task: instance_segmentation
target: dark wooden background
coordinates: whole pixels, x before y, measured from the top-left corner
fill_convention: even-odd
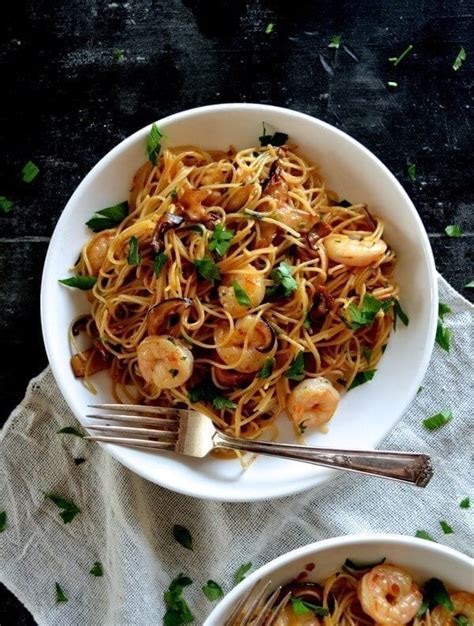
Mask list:
[[[0,155],[0,195],[15,200],[14,210],[0,217],[0,337],[3,357],[0,364],[1,416],[3,421],[23,396],[28,380],[46,367],[39,317],[39,293],[43,261],[55,223],[74,188],[98,159],[129,134],[158,118],[188,108],[217,102],[261,102],[285,106],[316,116],[344,130],[362,142],[389,166],[414,200],[429,233],[439,271],[469,299],[474,291],[462,287],[474,277],[472,246],[473,171],[472,100],[474,58],[472,4],[469,0],[395,0],[376,2],[369,0],[247,0],[16,0],[3,8],[0,23]],[[0,590],[0,624],[31,624],[33,620],[9,591]],[[40,174],[30,185],[21,181],[21,167],[31,158],[40,168]],[[333,35],[339,35],[360,60],[356,61],[346,51],[327,48]],[[443,231],[447,224],[460,224],[465,234],[460,238],[448,238]],[[461,45],[467,50],[467,60],[457,73],[451,67]],[[400,54],[411,43],[414,51],[394,69],[387,59]],[[411,182],[407,175],[408,162],[416,165],[416,182]],[[333,76],[322,66],[320,54],[333,69]],[[265,34],[268,23],[274,23],[273,33]],[[389,88],[386,81],[397,81],[398,88]]]

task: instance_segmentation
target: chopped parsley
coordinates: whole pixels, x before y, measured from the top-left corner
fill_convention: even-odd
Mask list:
[[[416,165],[412,163],[409,163],[407,169],[407,173],[408,177],[411,182],[415,182],[416,180]]]
[[[213,383],[203,382],[189,390],[189,399],[191,403],[202,402],[206,402],[211,403],[218,410],[225,408],[235,408],[236,404],[224,396],[220,395],[220,390]]]
[[[461,47],[457,56],[452,66],[454,71],[458,71],[461,67],[464,61],[466,60],[467,56],[465,49]]]
[[[103,230],[112,228],[121,223],[128,214],[128,205],[127,201],[125,201],[103,209],[94,213],[93,217],[86,222],[86,224],[93,232],[100,232]]]
[[[22,180],[27,183],[31,183],[36,177],[40,170],[30,159],[23,167],[21,172],[22,176]]]
[[[156,165],[158,156],[161,149],[161,139],[165,137],[165,136],[159,129],[155,122],[154,124],[153,122],[147,142],[147,154],[150,161],[153,165]]]
[[[459,615],[454,617],[454,620],[457,625],[458,626],[472,626],[472,623],[468,621],[468,619],[463,615]]]
[[[331,39],[330,43],[328,45],[329,48],[332,48],[339,49],[341,42],[341,35],[334,35]]]
[[[366,347],[364,347],[362,351],[363,353],[363,355],[368,365],[370,363],[372,356],[372,350]]]
[[[63,603],[68,602],[68,598],[65,594],[60,585],[56,581],[55,585],[56,603]]]
[[[357,563],[350,559],[346,559],[344,563],[343,568],[354,571],[362,571],[374,568],[375,566],[383,564],[386,559],[385,557],[380,560],[376,562],[368,563]]]
[[[310,317],[310,313],[308,310],[308,312],[303,323],[304,328],[309,331],[312,331],[312,323]]]
[[[449,225],[445,227],[445,232],[449,237],[453,237],[455,238],[460,237],[463,233],[462,229],[457,225]]]
[[[220,280],[220,273],[219,269],[217,265],[211,257],[206,256],[202,259],[198,259],[193,262],[198,272],[201,276],[207,280],[211,281],[216,280]]]
[[[274,360],[273,358],[266,358],[263,365],[261,369],[256,376],[257,378],[261,378],[263,379],[267,378],[271,375],[273,370]]]
[[[396,330],[397,317],[399,318],[405,326],[409,326],[409,319],[407,315],[403,309],[398,299],[393,299],[394,322],[394,330]]]
[[[417,617],[421,617],[428,609],[432,609],[436,606],[440,605],[445,608],[448,612],[452,612],[454,609],[450,596],[441,580],[436,578],[432,578],[423,585],[422,593],[423,591],[423,602],[417,614]]]
[[[153,259],[153,271],[155,275],[155,276],[159,277],[160,274],[164,266],[170,257],[164,253],[158,253]]]
[[[192,584],[192,580],[183,574],[179,574],[171,583],[168,590],[164,594],[164,599],[167,609],[163,619],[164,626],[179,626],[193,622],[194,618],[185,599],[181,596],[184,588]]]
[[[328,609],[305,601],[300,598],[291,598],[292,608],[296,616],[312,613],[319,616],[325,616],[329,614]]]
[[[81,432],[73,427],[69,426],[67,426],[57,431],[57,434],[68,434],[76,436],[82,438],[84,437],[84,433]]]
[[[235,298],[239,305],[249,308],[251,306],[251,302],[249,297],[245,290],[240,286],[238,282],[234,280],[232,283],[232,286]]]
[[[466,509],[470,508],[470,499],[469,497],[465,497],[460,503],[460,508]]]
[[[368,370],[357,373],[348,389],[348,391],[363,384],[372,380],[377,370],[376,369],[372,370]]]
[[[273,32],[274,30],[274,24],[272,23],[268,23],[265,29],[265,34],[269,34]]]
[[[215,228],[209,242],[209,249],[216,252],[219,256],[223,257],[226,253],[230,247],[232,238],[235,234],[233,230],[229,230],[224,227],[221,223],[218,223]]]
[[[304,378],[304,353],[300,351],[289,368],[284,374],[286,378],[299,381]]]
[[[213,602],[214,601],[219,600],[224,597],[224,593],[222,589],[219,584],[212,580],[208,580],[206,585],[201,589],[209,601]]]
[[[263,132],[261,136],[259,136],[259,140],[262,147],[267,145],[278,146],[284,145],[288,140],[288,136],[286,133],[276,132],[273,135],[267,134],[265,123],[262,123],[263,128]]]
[[[306,423],[309,420],[304,420],[298,425],[298,429],[300,434],[304,434],[307,428]]]
[[[431,431],[436,430],[441,427],[445,425],[453,419],[453,415],[451,410],[446,410],[432,416],[422,421],[422,423],[427,429]]]
[[[193,550],[193,544],[192,537],[190,531],[186,527],[176,524],[174,524],[172,532],[174,537],[176,541],[186,549]]]
[[[277,295],[282,295],[287,298],[297,289],[297,283],[292,274],[292,267],[284,262],[280,262],[279,266],[271,272],[270,276],[274,282],[274,286],[267,290],[267,294],[270,296]]]
[[[388,81],[387,84],[387,86],[392,88],[396,88],[398,87],[398,83],[394,81]]]
[[[413,44],[411,44],[407,46],[407,48],[397,57],[391,57],[388,59],[394,66],[395,67],[411,52],[413,48]]]
[[[235,584],[239,584],[246,576],[246,575],[252,567],[252,562],[247,562],[249,563],[242,564],[237,570],[234,575],[234,582]]]
[[[423,530],[417,530],[415,534],[415,537],[420,538],[431,541],[435,542],[435,539],[427,532]]]
[[[436,342],[441,348],[447,352],[449,352],[450,348],[451,332],[449,328],[443,326],[442,322],[439,318],[438,320],[436,334],[435,338]]]
[[[438,317],[442,320],[443,320],[445,315],[451,313],[452,309],[446,304],[441,302],[439,302],[438,307]]]
[[[70,523],[74,518],[81,510],[71,501],[65,499],[55,494],[51,493],[44,493],[45,499],[51,500],[61,511],[59,514],[63,520],[65,524]]]
[[[464,288],[474,288],[474,280],[471,281],[464,286]]]
[[[116,49],[114,52],[114,58],[118,61],[122,61],[124,58],[124,50],[122,49]]]
[[[12,209],[14,205],[13,201],[10,200],[4,196],[0,196],[0,210],[1,210],[5,213],[9,213]]]
[[[453,534],[454,532],[453,528],[445,521],[441,520],[440,523],[441,528],[442,528],[444,534]]]
[[[77,275],[66,279],[62,279],[58,281],[60,283],[64,285],[82,290],[89,290],[93,287],[96,282],[96,277],[92,276],[87,276]]]
[[[137,236],[132,236],[129,241],[129,248],[127,261],[130,266],[134,266],[139,265],[141,260],[139,252],[138,241]]]
[[[379,300],[373,296],[366,294],[362,301],[362,305],[360,308],[352,301],[347,308],[347,312],[349,315],[350,326],[353,330],[357,330],[365,326],[372,324],[377,313],[381,310],[385,311],[392,306],[393,302],[392,300],[383,301]],[[407,319],[405,314],[403,313],[404,317]]]
[[[81,464],[85,462],[86,459],[84,458],[79,457],[77,458],[73,458],[73,460],[76,466]]]
[[[236,403],[223,396],[219,395],[218,395],[216,396],[215,396],[212,402],[213,406],[218,410],[221,410],[225,408],[229,408],[232,409],[237,407]]]
[[[103,568],[100,562],[96,561],[93,565],[89,573],[94,576],[97,577],[102,577],[103,575]]]
[[[7,516],[6,511],[1,511],[0,514],[0,533],[4,532],[6,528],[6,524]]]

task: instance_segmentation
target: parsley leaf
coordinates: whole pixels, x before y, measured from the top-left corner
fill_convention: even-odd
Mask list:
[[[423,585],[423,592],[424,604],[426,604],[425,612],[429,608],[431,609],[439,605],[445,608],[448,612],[452,612],[454,609],[450,596],[441,580],[434,578],[432,578]]]
[[[118,61],[122,61],[124,58],[124,50],[120,49],[116,49],[114,52],[114,58]]]
[[[340,47],[341,39],[341,35],[336,35],[332,37],[330,42],[328,45],[329,48],[333,48],[337,49]]]
[[[75,288],[82,290],[89,290],[93,287],[97,280],[95,276],[87,276],[78,275],[66,279],[62,279],[58,281],[58,282],[67,286]]]
[[[454,71],[458,71],[461,67],[463,63],[466,59],[467,55],[464,48],[462,46],[454,62],[452,68],[453,66]]]
[[[300,351],[289,368],[284,374],[286,378],[299,381],[304,378],[304,353]]]
[[[437,429],[445,425],[452,420],[453,416],[451,410],[446,410],[432,416],[422,421],[422,423],[428,430],[432,431]]]
[[[262,123],[263,127],[263,132],[259,139],[260,143],[262,147],[269,145],[276,146],[280,146],[284,144],[288,141],[288,136],[286,133],[276,132],[273,135],[267,134],[266,128],[264,123]]]
[[[263,365],[261,369],[257,374],[256,377],[264,379],[269,377],[272,373],[273,370],[274,360],[273,358],[266,358]]]
[[[1,511],[0,514],[0,533],[5,531],[6,527],[6,522],[7,516],[6,511]]]
[[[274,30],[274,24],[272,23],[268,23],[265,29],[265,34],[269,34],[273,32]]]
[[[463,233],[462,229],[457,225],[448,225],[445,229],[445,233],[450,237],[460,237]]]
[[[148,157],[152,164],[156,165],[158,156],[161,149],[161,139],[165,137],[161,132],[155,122],[154,124],[153,122],[147,142],[147,151]]]
[[[121,223],[128,214],[128,204],[126,201],[114,205],[95,212],[91,219],[86,222],[86,225],[95,232],[100,232],[106,229],[112,228]]]
[[[234,231],[226,229],[221,223],[218,223],[215,228],[209,242],[209,249],[212,251],[216,251],[219,256],[224,256],[228,250],[231,244],[231,241],[234,235]]]
[[[56,603],[64,603],[68,601],[68,598],[58,583],[56,581],[55,585],[56,599]]]
[[[363,384],[372,380],[377,370],[375,369],[373,370],[368,370],[357,373],[354,379],[348,389],[348,391]]]
[[[39,172],[39,168],[30,160],[23,167],[21,172],[22,174],[22,180],[27,183],[31,182],[35,179]]]
[[[247,308],[251,306],[251,302],[249,297],[245,290],[240,286],[238,282],[234,280],[232,283],[232,285],[235,297],[238,304]]]
[[[464,286],[464,288],[474,288],[474,280],[471,281]],[[1,201],[1,197],[0,199]]]
[[[191,534],[187,528],[183,526],[175,524],[172,531],[174,537],[176,541],[186,549],[193,550],[192,539]]]
[[[469,497],[465,497],[460,503],[460,508],[466,509],[470,508],[470,499]]]
[[[164,594],[164,599],[167,609],[163,621],[164,626],[179,626],[193,622],[194,618],[182,594],[184,587],[191,585],[192,583],[191,579],[181,574],[171,582],[168,590]]]
[[[284,297],[288,298],[297,288],[297,283],[292,274],[292,267],[285,262],[281,262],[278,267],[272,271],[270,275],[275,284],[276,288],[272,289],[271,296],[278,291],[282,291]]]
[[[442,320],[443,320],[445,315],[451,313],[452,311],[450,307],[446,304],[441,302],[439,302],[438,307],[438,317]]]
[[[373,296],[366,294],[362,301],[362,305],[360,308],[352,301],[347,308],[352,330],[358,330],[364,326],[372,324],[378,311],[382,309],[385,310],[392,305],[392,301],[383,301],[379,300]]]
[[[63,520],[65,524],[71,522],[74,518],[81,510],[71,501],[65,499],[55,494],[51,493],[44,493],[45,499],[51,500],[61,511],[59,514]]]
[[[435,341],[444,350],[449,353],[450,348],[451,332],[449,328],[443,326],[441,320],[438,320]]]
[[[155,276],[159,276],[164,266],[170,257],[164,253],[158,253],[153,259],[153,269]]]
[[[354,571],[362,571],[373,568],[376,566],[381,564],[385,562],[386,558],[384,556],[380,561],[369,563],[356,563],[350,559],[346,559],[343,568],[345,568]]]
[[[246,575],[252,567],[252,562],[247,562],[249,563],[242,564],[235,573],[234,576],[234,582],[235,584],[239,584],[244,579]]]
[[[57,431],[57,434],[70,434],[82,438],[84,437],[84,433],[81,432],[73,427],[67,426]]]
[[[194,262],[195,267],[201,276],[207,280],[211,281],[216,280],[220,280],[220,273],[219,269],[217,265],[211,257],[206,256],[202,259],[196,259]]]
[[[417,530],[415,534],[415,537],[420,538],[431,541],[436,542],[434,538],[427,532],[423,530]]]
[[[453,534],[454,532],[453,528],[445,521],[441,520],[440,523],[441,528],[442,528],[444,534]]]
[[[394,81],[388,81],[387,84],[388,87],[394,88],[398,87],[398,83]]]
[[[225,397],[220,395],[216,395],[213,400],[212,403],[214,407],[218,410],[220,410],[226,408],[236,408],[237,404]]]
[[[329,614],[328,609],[305,601],[300,598],[291,598],[292,608],[296,616],[312,613],[321,616],[325,616]]]
[[[94,576],[97,577],[102,577],[103,575],[103,570],[102,566],[100,562],[96,561],[91,569],[89,573]]]
[[[221,587],[216,582],[212,580],[208,580],[206,585],[202,589],[203,592],[208,599],[212,602],[220,599],[224,597],[224,593]]]
[[[12,210],[14,203],[10,200],[4,196],[0,196],[0,208],[4,213],[8,213]]]
[[[407,46],[407,48],[397,57],[391,57],[388,59],[394,66],[395,67],[410,53],[413,48],[413,44],[411,44]]]
[[[408,177],[411,182],[415,182],[416,180],[416,165],[411,163],[409,165],[408,163],[407,173]]]
[[[236,404],[224,396],[220,395],[220,390],[212,383],[203,382],[189,390],[189,398],[191,403],[202,402],[207,402],[212,403],[214,407],[218,410],[225,408],[235,408]]]
[[[454,617],[454,620],[457,625],[458,626],[472,626],[472,625],[464,615],[459,615]]]
[[[129,243],[129,249],[127,261],[130,266],[134,266],[139,265],[141,260],[139,252],[138,244],[138,240],[136,236],[131,236]]]

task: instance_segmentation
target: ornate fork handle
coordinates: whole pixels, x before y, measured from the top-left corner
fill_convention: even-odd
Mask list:
[[[391,451],[365,450],[346,450],[319,448],[233,438],[221,433],[216,433],[213,440],[215,447],[235,449],[315,464],[321,466],[368,474],[413,484],[420,487],[426,487],[432,477],[433,473],[430,457],[426,454]]]

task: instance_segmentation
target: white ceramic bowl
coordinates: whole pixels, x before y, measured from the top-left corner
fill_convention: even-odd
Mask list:
[[[394,426],[416,393],[428,364],[434,340],[437,310],[437,287],[434,261],[426,233],[414,206],[397,180],[378,159],[359,143],[341,131],[321,121],[295,111],[264,105],[226,104],[199,108],[170,116],[157,122],[171,144],[194,144],[210,148],[226,148],[231,144],[241,148],[257,145],[263,122],[271,129],[287,132],[302,152],[319,165],[329,187],[353,202],[367,202],[372,212],[381,216],[386,224],[385,238],[399,254],[396,277],[401,286],[401,300],[410,318],[409,327],[400,325],[391,338],[373,381],[352,391],[343,398],[327,434],[313,434],[307,437],[308,444],[338,447],[373,448]],[[71,197],[58,222],[50,243],[44,267],[41,298],[42,327],[47,352],[54,375],[64,397],[78,419],[83,422],[87,404],[93,401],[111,402],[109,377],[105,371],[95,377],[99,395],[93,397],[73,375],[69,363],[68,327],[73,318],[89,309],[83,292],[63,288],[57,281],[66,276],[83,244],[91,234],[84,224],[94,211],[124,200],[127,196],[133,173],[145,161],[145,145],[150,127],[146,127],[126,139],[107,154],[88,174]],[[106,449],[119,461],[145,478],[176,491],[203,498],[227,501],[245,501],[275,498],[305,490],[320,484],[335,474],[331,471],[306,464],[261,457],[244,473],[237,461],[223,461],[210,458],[198,460],[107,445]],[[291,430],[284,417],[281,422],[281,440],[293,441]]]
[[[289,583],[305,570],[308,563],[315,563],[315,569],[305,580],[316,582],[321,582],[340,569],[346,558],[363,563],[377,562],[384,558],[389,562],[402,566],[410,572],[417,583],[421,584],[434,576],[443,581],[449,590],[462,590],[474,593],[474,579],[473,574],[474,560],[450,548],[434,542],[406,536],[385,534],[368,534],[339,537],[313,543],[285,554],[258,569],[232,590],[220,603],[206,620],[203,626],[221,626],[230,615],[232,609],[259,580],[265,581],[271,580],[273,588]]]

